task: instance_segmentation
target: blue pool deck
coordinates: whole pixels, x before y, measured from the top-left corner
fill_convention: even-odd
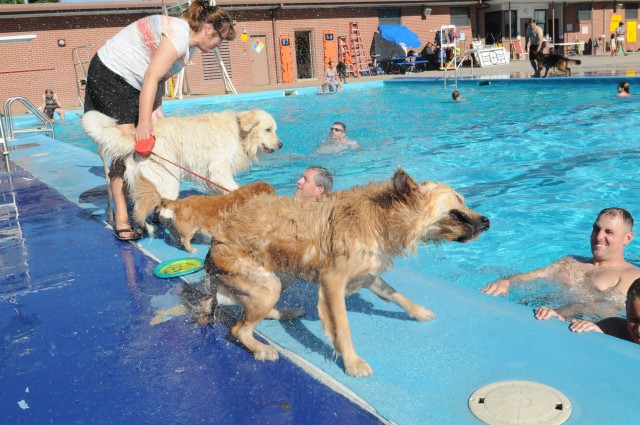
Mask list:
[[[394,267],[384,278],[415,301],[436,311],[436,320],[425,323],[412,322],[401,310],[364,291],[349,297],[347,303],[355,347],[374,369],[373,377],[356,379],[345,375],[321,329],[315,306],[318,297],[313,286],[299,281],[283,296],[283,306],[303,306],[308,314],[298,321],[263,321],[259,327],[260,335],[279,347],[282,354],[277,362],[260,363],[230,337],[228,320],[202,328],[180,312],[179,292],[181,285],[197,283],[203,276],[199,272],[184,279],[161,280],[152,275],[157,262],[189,255],[164,238],[146,238],[134,244],[116,241],[106,223],[107,195],[101,160],[94,153],[40,136],[28,136],[11,146],[12,173],[0,172],[0,424],[142,423],[157,424],[303,424],[374,423],[459,425],[483,423],[468,410],[468,399],[476,389],[496,381],[517,380],[535,381],[556,388],[571,401],[571,414],[566,424],[625,424],[638,422],[636,385],[640,385],[640,346],[600,334],[572,334],[564,323],[555,320],[537,322],[529,308]],[[206,252],[206,245],[200,245],[199,254]],[[238,314],[231,306],[228,315]]]

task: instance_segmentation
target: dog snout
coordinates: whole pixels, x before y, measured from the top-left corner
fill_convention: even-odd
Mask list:
[[[452,219],[459,223],[471,225],[474,229],[482,231],[487,231],[490,227],[490,220],[486,216],[480,215],[475,219],[469,215],[459,210],[454,209],[450,211],[450,215]]]
[[[283,144],[281,140],[279,138],[278,141],[277,148],[280,149],[283,147]]]
[[[480,216],[480,227],[485,231],[489,229],[490,227],[490,221],[487,217],[483,216]]]

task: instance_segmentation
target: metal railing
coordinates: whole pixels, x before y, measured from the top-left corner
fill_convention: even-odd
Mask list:
[[[44,133],[50,137],[55,139],[55,133],[53,125],[42,111],[25,98],[20,96],[15,96],[5,100],[3,111],[3,115],[0,119],[0,140],[2,148],[2,154],[8,171],[10,171],[9,160],[9,151],[7,142],[15,139],[15,134],[34,133]],[[12,104],[17,101],[21,103],[36,118],[37,118],[42,126],[17,129],[14,128],[12,109]]]

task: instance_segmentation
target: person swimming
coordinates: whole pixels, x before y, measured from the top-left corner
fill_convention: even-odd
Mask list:
[[[330,129],[330,133],[327,139],[322,142],[316,150],[317,153],[336,153],[348,149],[358,149],[359,147],[358,143],[346,136],[346,125],[341,122],[334,122]]]
[[[618,93],[614,96],[620,98],[625,97],[629,97],[630,95],[630,85],[628,81],[623,81],[621,82],[620,82],[617,88]]]

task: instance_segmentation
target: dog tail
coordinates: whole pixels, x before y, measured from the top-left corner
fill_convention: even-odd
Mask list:
[[[165,208],[173,210],[175,206],[175,201],[163,198],[161,196],[153,183],[142,175],[138,175],[134,187],[132,195],[135,203],[134,214],[134,219],[138,225],[143,226],[148,216],[158,207]]]
[[[82,121],[82,125],[85,131],[102,150],[108,156],[112,158],[124,157],[133,154],[135,147],[135,142],[133,134],[126,134],[120,131],[116,126],[116,120],[97,111],[90,111],[84,114]]]
[[[572,64],[579,65],[581,64],[581,60],[579,59],[571,59],[567,61]]]

